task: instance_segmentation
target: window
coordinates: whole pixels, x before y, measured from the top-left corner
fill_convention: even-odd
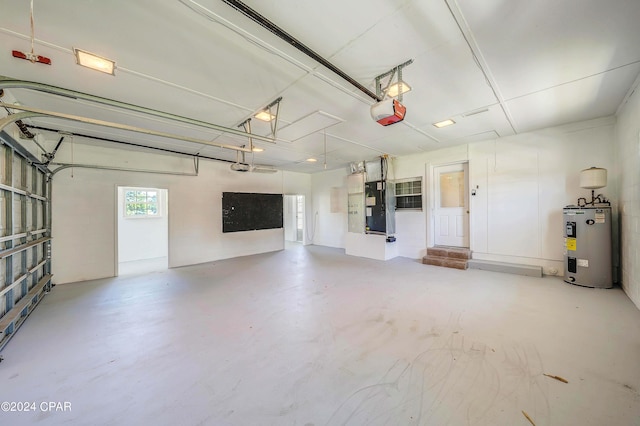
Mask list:
[[[125,199],[124,212],[125,216],[130,218],[134,217],[138,218],[151,217],[160,217],[159,200],[158,190],[152,189],[125,189]]]
[[[456,171],[454,172],[446,172],[440,174],[440,206],[445,208],[452,207],[463,207],[465,203],[464,198],[464,171]]]
[[[413,178],[396,181],[395,185],[396,195],[396,209],[399,210],[407,209],[422,210],[422,180],[419,176],[415,178]]]

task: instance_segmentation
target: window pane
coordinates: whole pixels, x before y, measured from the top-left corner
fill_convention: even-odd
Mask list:
[[[464,207],[464,171],[457,171],[455,172],[440,173],[440,207]]]
[[[124,191],[124,215],[127,217],[156,217],[161,216],[159,202],[160,194],[158,190],[148,189],[128,189]]]
[[[396,184],[396,195],[401,195],[408,194],[408,185],[410,185],[410,182],[402,182]]]
[[[136,203],[134,206],[135,215],[144,215],[145,213],[145,204],[143,203]]]
[[[413,196],[405,196],[397,198],[396,207],[398,209],[422,209],[422,197],[418,195]]]

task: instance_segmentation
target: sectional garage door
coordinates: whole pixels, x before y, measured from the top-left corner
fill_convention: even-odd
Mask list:
[[[51,286],[50,237],[50,186],[47,181],[46,166],[34,163],[34,158],[15,143],[6,133],[2,132],[0,136],[0,318],[0,350],[4,347],[13,334],[39,302]]]

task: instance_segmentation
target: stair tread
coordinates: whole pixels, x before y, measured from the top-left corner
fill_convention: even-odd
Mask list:
[[[423,257],[422,262],[427,265],[447,267],[457,269],[467,269],[467,259],[460,259],[438,256],[434,256],[428,255]]]
[[[460,263],[464,262],[464,263],[468,262],[468,259],[462,259],[446,257],[437,256],[433,256],[427,255],[428,256],[424,256],[423,259],[430,259],[443,261],[462,262]]]
[[[459,259],[471,259],[471,250],[467,248],[437,246],[436,246],[427,248],[427,255],[445,257]]]

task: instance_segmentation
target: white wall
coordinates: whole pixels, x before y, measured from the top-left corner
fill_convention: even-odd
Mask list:
[[[547,274],[553,269],[563,272],[563,244],[562,207],[569,204],[576,204],[579,197],[590,197],[590,191],[579,188],[579,174],[581,170],[594,166],[614,170],[613,130],[615,121],[612,117],[537,131],[470,145],[470,184],[472,188],[477,187],[477,195],[471,198],[472,226],[471,243],[474,258],[530,264],[543,266]],[[617,210],[616,175],[610,177],[607,187],[597,191],[612,200],[614,218]]]
[[[617,116],[616,132],[617,166],[616,170],[610,171],[617,175],[619,184],[619,191],[621,247],[621,277],[623,289],[635,304],[640,308],[640,95],[638,91],[640,76],[632,90],[632,94],[622,106]]]
[[[345,241],[347,230],[347,198],[346,183],[347,169],[341,169],[318,173],[311,175],[312,201],[312,206],[313,226],[309,225],[313,237],[312,244],[340,248],[345,248]],[[334,203],[338,200],[339,206],[333,206],[334,210],[332,213],[332,194],[334,197]]]
[[[590,191],[579,188],[579,174],[582,169],[594,166],[615,170],[615,159],[613,147],[615,118],[609,117],[487,141],[453,147],[417,155],[396,158],[392,161],[393,169],[389,177],[395,179],[422,176],[424,180],[423,212],[396,212],[397,242],[399,255],[414,258],[422,257],[426,248],[434,244],[430,229],[434,190],[432,170],[438,165],[469,161],[471,187],[477,187],[477,195],[470,200],[471,233],[470,244],[476,258],[544,266],[546,274],[555,269],[562,273],[563,244],[562,209],[565,205],[576,203],[578,197],[590,196]],[[337,216],[327,212],[328,194],[331,186],[340,185],[347,172],[340,170],[313,175],[314,208],[320,212],[320,224],[314,243],[344,248],[343,237],[346,231],[346,213]],[[600,191],[612,200],[614,217],[617,210],[616,176],[613,172],[607,187]]]
[[[53,182],[53,262],[54,282],[61,283],[115,276],[116,186],[133,186],[167,188],[169,195],[169,267],[175,267],[284,249],[283,229],[228,233],[222,233],[221,214],[222,191],[282,193],[286,190],[309,194],[309,188],[304,185],[310,179],[304,174],[279,172],[272,174],[245,173],[230,171],[229,164],[201,159],[199,176],[193,177],[83,169],[66,170],[55,175]],[[120,150],[102,146],[75,144],[73,156],[75,163],[81,163],[182,172],[193,171],[191,159],[171,156]],[[71,145],[64,143],[55,160],[63,162],[71,160]]]

